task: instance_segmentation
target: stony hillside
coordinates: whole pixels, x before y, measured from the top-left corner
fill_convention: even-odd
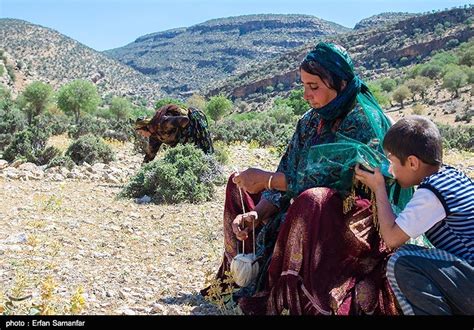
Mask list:
[[[474,15],[474,8],[455,9],[413,17],[372,29],[363,29],[351,31],[343,34],[317,38],[320,40],[332,41],[342,45],[349,51],[359,72],[366,79],[375,78],[389,74],[393,70],[416,63],[420,63],[429,58],[432,53],[449,48],[449,40],[456,40],[460,43],[469,40],[474,34],[472,23]],[[299,82],[298,65],[305,55],[314,45],[313,41],[263,63],[253,63],[250,68],[246,71],[214,84],[209,85],[201,91],[204,95],[210,96],[222,93],[234,99],[238,99],[253,103],[260,108],[265,106],[265,100],[279,96],[286,96],[291,89]],[[272,87],[271,95],[264,96],[266,90],[268,86]]]
[[[16,95],[30,82],[37,80],[49,83],[53,88],[57,88],[74,79],[85,79],[93,81],[101,94],[111,94],[119,96],[124,96],[152,101],[163,95],[159,85],[142,74],[125,65],[102,54],[54,30],[20,20],[12,19],[0,19],[0,49],[4,51],[5,58],[4,65],[13,67],[14,80],[5,72],[1,78],[0,82],[5,85]]]
[[[421,14],[408,13],[404,12],[388,12],[379,14],[363,19],[354,26],[354,30],[365,29],[380,27],[387,24],[394,23],[398,22],[398,21],[417,16]]]
[[[165,31],[146,35],[123,47],[103,52],[111,57],[115,58],[152,78],[160,84],[164,90],[176,96],[181,92],[188,92],[199,89],[205,85],[229,76],[250,67],[251,63],[256,63],[273,58],[276,54],[280,54],[299,46],[316,37],[348,31],[349,29],[337,24],[323,20],[313,16],[301,15],[250,15],[211,20],[194,26]]]

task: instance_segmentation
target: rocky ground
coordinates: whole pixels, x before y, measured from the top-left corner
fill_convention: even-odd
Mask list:
[[[141,157],[133,153],[131,144],[112,143],[117,155],[117,161],[111,163],[79,166],[70,171],[64,168],[44,169],[33,164],[10,164],[0,159],[0,283],[0,313],[28,314],[41,310],[56,314],[110,314],[145,315],[154,314],[205,315],[222,313],[216,307],[203,299],[198,291],[205,287],[206,279],[218,269],[223,249],[222,219],[225,191],[225,186],[219,186],[212,201],[200,204],[159,205],[143,203],[136,200],[116,198],[121,188],[140,167]],[[234,145],[226,147],[230,154],[230,163],[224,168],[228,175],[235,169],[257,167],[270,170],[275,168],[279,158],[268,149],[254,148],[250,145]],[[456,164],[474,177],[474,154],[448,151],[446,155],[447,162]],[[68,144],[63,137],[53,139],[51,143],[60,147]]]
[[[206,275],[217,272],[223,249],[222,220],[225,186],[217,187],[215,199],[208,203],[169,205],[141,204],[131,199],[115,199],[122,186],[139,168],[142,157],[133,153],[131,144],[113,144],[119,159],[108,165],[102,164],[79,166],[70,171],[64,168],[45,170],[32,164],[10,164],[0,161],[0,283],[0,311],[18,314],[27,314],[46,307],[53,313],[60,314],[78,313],[81,306],[83,314],[181,314],[220,314],[219,310],[199,296],[199,290],[205,287]],[[229,175],[234,168],[242,169],[252,165],[273,170],[279,160],[267,150],[241,145],[229,146],[230,163],[225,169]]]

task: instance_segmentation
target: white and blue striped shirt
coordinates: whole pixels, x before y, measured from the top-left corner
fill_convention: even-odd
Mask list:
[[[444,166],[440,171],[424,179],[417,188],[420,189],[428,189],[438,198],[444,208],[446,217],[434,225],[426,232],[426,236],[435,247],[451,253],[470,262],[474,262],[474,185],[472,180],[459,170],[449,166]]]

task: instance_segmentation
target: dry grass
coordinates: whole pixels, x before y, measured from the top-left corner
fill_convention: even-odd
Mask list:
[[[221,261],[223,248],[222,220],[225,192],[225,185],[218,187],[214,201],[198,204],[183,203],[178,205],[137,204],[132,200],[115,198],[122,187],[99,182],[66,180],[62,182],[32,181],[26,182],[0,179],[0,219],[3,224],[0,228],[0,314],[113,314],[240,314],[229,298],[229,292],[215,292],[213,305],[201,297],[198,291],[210,283],[205,274],[215,274]],[[236,144],[229,146],[230,157],[225,173],[230,174],[234,168],[257,167],[272,170],[276,168],[278,157],[269,150],[243,144]],[[446,163],[469,165],[472,177],[473,153],[446,151]],[[140,157],[126,158],[121,162],[117,161],[111,165],[118,168],[129,162],[139,162]],[[116,144],[116,149],[133,147],[129,144]],[[58,145],[65,144],[62,137],[52,141]]]

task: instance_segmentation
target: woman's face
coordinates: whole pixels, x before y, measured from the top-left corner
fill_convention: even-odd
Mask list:
[[[301,80],[303,84],[304,88],[304,99],[309,103],[312,108],[322,108],[336,98],[337,94],[337,91],[327,86],[319,76],[311,74],[301,69]]]

